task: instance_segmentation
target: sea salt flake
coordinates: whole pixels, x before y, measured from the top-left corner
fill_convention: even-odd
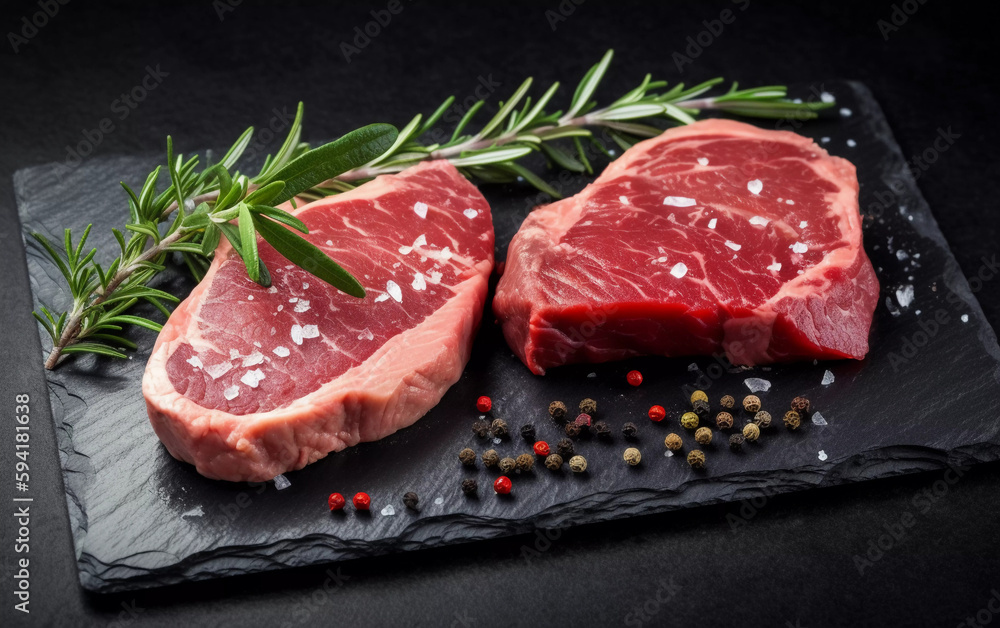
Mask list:
[[[758,179],[748,181],[747,188],[751,193],[755,195],[759,195],[762,190],[764,184]]]
[[[687,366],[687,370],[690,372],[697,372],[699,369],[697,363],[692,363]]]
[[[793,253],[802,254],[806,253],[808,250],[808,246],[805,244],[800,242],[796,242],[792,245],[789,245]]]
[[[436,499],[435,497],[434,503],[435,505],[439,505],[443,504],[443,500],[444,501],[442,497],[437,497]]]
[[[292,297],[288,299],[289,304],[290,303],[296,303],[299,301],[298,297]]]
[[[370,329],[366,328],[357,336],[357,340],[370,340],[374,339],[374,334]]]
[[[788,199],[784,202],[789,205],[794,205],[795,203],[795,201],[791,199]]]
[[[285,305],[281,304],[277,306],[277,312],[281,312],[284,308],[284,306]]]
[[[428,205],[422,202],[416,202],[413,208],[414,211],[420,218],[425,219],[427,214],[428,209]]]
[[[418,291],[426,290],[427,286],[423,273],[418,272],[414,274],[414,279],[410,286],[415,290]]]
[[[278,291],[277,287],[273,286],[272,286],[268,288],[267,291],[270,294],[274,294],[278,292]]]
[[[297,345],[302,345],[303,339],[303,333],[302,326],[295,324],[291,327],[290,333],[292,341]]]
[[[181,518],[188,517],[200,517],[204,515],[203,507],[199,505],[194,508],[187,511],[181,514]]]
[[[808,226],[808,222],[806,221],[800,221],[799,226],[800,229],[803,229],[807,227]]]
[[[310,309],[310,301],[302,299],[297,302],[294,308],[294,312],[299,313],[304,313]]]
[[[242,362],[242,367],[247,367],[254,366],[260,364],[264,361],[264,355],[259,351],[255,350],[249,355],[244,358]]]
[[[668,450],[665,451],[664,456],[667,457],[671,457],[674,455],[672,451],[668,449]]]
[[[766,226],[770,221],[769,219],[764,217],[758,216],[754,216],[749,220],[749,224],[761,226]]]
[[[234,368],[230,362],[222,362],[208,367],[204,369],[213,379],[217,379]]]
[[[818,460],[823,461],[827,460],[828,456],[823,449],[818,452]]]
[[[597,376],[596,372],[592,372],[587,375],[588,378],[596,378]]]
[[[319,330],[317,325],[306,325],[302,327],[302,338],[307,339],[316,338],[320,336]]]
[[[767,392],[771,386],[771,382],[767,380],[759,378],[747,378],[743,382],[752,393],[761,392]]]
[[[288,357],[290,354],[290,350],[283,346],[278,346],[273,349],[273,353],[279,357]]]
[[[844,117],[850,117],[853,113],[851,109],[844,107],[839,110],[840,115]]]
[[[741,245],[731,241],[726,240],[725,245],[726,246],[734,251],[738,251],[742,248]]]
[[[846,143],[848,147],[856,147],[857,143],[854,139],[847,139]]]
[[[194,356],[186,360],[192,367],[197,368],[203,368],[204,366],[201,360],[198,356]]]
[[[782,267],[782,265],[780,262],[776,262],[766,267],[767,269],[768,270],[776,272],[780,271]]]
[[[677,278],[681,278],[686,275],[688,269],[684,263],[679,262],[673,266],[674,267],[670,270],[670,274]]]
[[[468,208],[463,211],[463,213],[467,218],[472,219],[476,218],[479,214],[478,210],[472,208]]]
[[[302,285],[302,289],[304,290],[308,290],[310,286],[310,284],[308,283],[303,283]]]
[[[255,369],[244,374],[240,381],[251,388],[256,388],[261,380],[265,379],[264,373],[259,369]]]
[[[827,136],[825,136],[821,138],[821,143],[829,143],[831,140],[831,138]]]
[[[283,490],[291,486],[291,483],[284,475],[280,474],[273,478],[274,483],[277,490]]]
[[[390,504],[385,507],[380,511],[383,516],[395,516],[395,511],[394,507]]]
[[[820,96],[823,103],[830,103],[835,102],[835,97],[830,93],[823,91]]]
[[[437,271],[433,271],[428,274],[426,279],[428,283],[435,284],[435,285],[440,283],[442,277],[442,273]]]
[[[712,218],[709,222],[708,224],[708,228],[713,229],[715,229],[717,224],[717,220],[716,218]]]
[[[333,241],[331,240],[327,240],[325,244],[328,246],[332,246],[333,245]]]
[[[494,438],[493,440],[494,444],[499,445],[502,441],[502,439],[500,438]]]
[[[895,291],[897,301],[900,307],[905,308],[911,304],[914,298],[914,288],[912,284],[907,284],[902,286]]]
[[[696,204],[696,200],[691,198],[676,196],[666,196],[662,204],[677,207],[689,207]]]
[[[706,158],[702,157],[697,159],[697,163],[702,166],[706,166],[709,164],[709,160]]]
[[[630,204],[629,199],[625,196],[623,195],[619,197],[619,201],[623,204],[625,205],[629,205]]]
[[[388,300],[389,296],[386,292],[382,294],[378,295],[374,300],[375,304],[376,303],[382,302]]]
[[[232,400],[239,396],[239,388],[237,385],[233,385],[226,388],[223,392],[224,396],[226,400]]]
[[[254,300],[254,296],[252,295],[248,295],[247,298],[250,301]]]
[[[229,354],[231,360],[237,359],[241,356],[240,352],[236,349],[230,349]]]
[[[835,381],[835,376],[830,370],[826,370],[823,376],[821,381],[821,385],[827,386],[831,384]]]
[[[812,415],[811,420],[814,425],[823,426],[828,425],[828,423],[820,412],[814,412]]]
[[[969,321],[969,317],[968,314],[963,314],[960,318],[963,323],[967,323]]]
[[[397,283],[392,280],[388,280],[386,284],[386,292],[397,302],[401,303],[402,299],[402,294],[401,289]]]

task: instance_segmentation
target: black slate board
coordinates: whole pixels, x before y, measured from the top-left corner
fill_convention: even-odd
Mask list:
[[[110,592],[442,545],[776,493],[1000,458],[996,411],[1000,401],[1000,347],[914,182],[876,102],[861,84],[828,82],[824,86],[852,113],[806,124],[798,129],[859,166],[867,248],[883,287],[872,333],[870,358],[862,362],[831,362],[746,370],[728,369],[713,359],[635,359],[628,362],[558,368],[543,378],[533,377],[512,355],[487,315],[468,369],[439,406],[414,426],[380,442],[352,448],[289,475],[290,488],[208,481],[168,455],[149,428],[138,383],[153,335],[136,333],[140,349],[131,361],[82,358],[48,374],[82,585],[90,591]],[[616,434],[610,443],[580,438],[577,448],[591,463],[587,475],[552,474],[543,468],[515,477],[515,494],[502,500],[488,488],[495,476],[481,467],[469,473],[455,459],[460,447],[488,448],[470,432],[475,397],[491,394],[496,412],[515,426],[531,420],[550,443],[563,435],[544,413],[549,400],[594,397]],[[742,398],[748,376],[772,381],[771,391],[759,395],[776,416],[792,396],[807,394],[828,424],[807,424],[797,434],[775,429],[743,455],[732,454],[721,445],[708,449],[708,471],[692,472],[680,456],[664,457],[663,435],[680,430],[675,421],[657,425],[644,418],[653,402],[680,411],[692,384],[706,389],[713,401],[726,392]],[[52,235],[89,217],[100,217],[91,241],[104,249],[122,208],[116,182],[141,179],[155,159],[94,159],[57,178],[55,166],[26,169],[14,176],[23,227]],[[494,209],[499,256],[536,197],[531,190],[512,186],[483,189]],[[35,301],[58,307],[66,304],[52,267],[29,245],[29,264]],[[362,489],[375,498],[372,514],[329,514],[324,503],[333,489],[349,496]],[[639,423],[643,465],[629,469],[620,459],[626,443],[617,430],[628,419]],[[410,489],[422,496],[421,513],[406,512],[399,497]],[[479,499],[464,498],[457,486],[467,476],[480,481]],[[530,450],[518,438],[495,446],[504,455]],[[643,371],[645,384],[633,390],[623,378],[632,367]],[[915,297],[909,307],[899,307],[896,290],[912,284]],[[185,291],[192,283],[180,274],[165,280],[166,289]],[[569,194],[585,182],[571,179],[562,186]],[[829,386],[820,383],[827,369],[837,378]],[[391,503],[395,515],[380,512]]]

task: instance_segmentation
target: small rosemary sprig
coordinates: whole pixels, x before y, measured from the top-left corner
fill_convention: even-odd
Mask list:
[[[712,110],[751,117],[809,119],[817,117],[817,111],[833,106],[834,102],[795,102],[788,100],[786,86],[766,86],[740,90],[735,82],[725,94],[705,97],[706,93],[724,81],[720,77],[687,88],[681,83],[669,88],[666,81],[654,81],[648,73],[640,84],[607,106],[599,108],[592,99],[612,60],[613,51],[609,50],[584,76],[577,86],[566,111],[545,111],[559,89],[559,83],[552,84],[534,103],[528,93],[533,79],[527,78],[500,107],[496,114],[475,133],[466,132],[469,125],[485,103],[482,99],[471,106],[445,143],[422,144],[419,139],[433,128],[456,99],[450,96],[426,120],[420,113],[401,129],[395,143],[386,153],[370,164],[344,173],[308,192],[306,197],[315,198],[343,191],[380,174],[399,172],[421,161],[433,159],[447,159],[471,178],[487,182],[508,182],[520,177],[544,192],[558,198],[560,194],[537,175],[518,164],[518,160],[534,152],[541,152],[550,163],[575,172],[592,174],[593,170],[584,147],[584,141],[593,144],[600,153],[613,158],[607,146],[594,136],[590,128],[603,127],[620,150],[626,150],[640,140],[659,135],[664,129],[651,125],[648,121],[663,121],[674,124],[688,124],[705,111]],[[556,144],[556,140],[569,140],[572,150]]]
[[[150,286],[150,281],[165,269],[168,256],[179,253],[195,277],[200,281],[221,238],[225,237],[244,261],[249,277],[264,286],[270,285],[270,274],[258,254],[258,234],[288,260],[352,296],[361,297],[366,293],[356,279],[316,247],[287,227],[308,234],[308,228],[293,215],[277,207],[319,183],[376,159],[392,145],[398,133],[391,125],[375,124],[352,131],[335,141],[313,149],[300,141],[303,110],[302,103],[281,149],[267,157],[257,176],[249,177],[235,170],[230,173],[250,142],[254,128],[247,129],[219,162],[199,172],[199,156],[174,155],[172,138],[167,137],[167,163],[170,185],[160,193],[156,188],[163,167],[157,167],[148,177],[138,193],[122,182],[128,197],[129,218],[124,230],[112,229],[120,249],[116,258],[106,267],[97,260],[97,249],[83,253],[93,225],[88,225],[75,245],[71,229],[64,231],[64,251],[59,251],[43,234],[31,234],[62,273],[73,299],[71,309],[57,314],[44,306],[33,314],[51,337],[53,345],[44,366],[52,370],[64,355],[89,353],[125,358],[124,349],[135,349],[137,345],[120,334],[128,324],[159,331],[161,324],[126,312],[139,301],[149,302],[168,317],[170,313],[163,303],[180,301],[176,296]]]

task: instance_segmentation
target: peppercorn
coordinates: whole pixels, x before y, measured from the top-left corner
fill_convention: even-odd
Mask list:
[[[707,401],[699,400],[695,401],[692,405],[693,410],[695,414],[702,418],[707,417],[710,413],[710,407]]]
[[[472,428],[477,437],[481,438],[485,438],[489,435],[490,426],[489,422],[479,419],[474,422]]]
[[[643,382],[643,377],[640,371],[636,370],[633,370],[628,372],[626,377],[627,381],[630,385],[634,387],[638,387]]]
[[[677,451],[681,449],[683,445],[683,441],[679,435],[675,433],[671,433],[666,436],[664,442],[665,446],[668,450],[673,451]]]
[[[607,422],[603,421],[598,421],[593,424],[592,429],[598,437],[603,439],[607,439],[611,437],[611,429]]]
[[[665,410],[662,406],[654,405],[649,408],[648,412],[648,416],[652,421],[656,422],[660,422],[665,418],[666,414]]]
[[[808,399],[804,397],[798,396],[791,401],[791,409],[799,413],[803,416],[809,415],[811,403]]]
[[[536,430],[533,424],[525,424],[520,429],[520,433],[523,439],[529,442],[532,442],[536,440]]]
[[[569,461],[569,465],[571,470],[576,473],[582,473],[586,471],[587,467],[587,461],[583,456],[579,455],[574,455]]]
[[[562,457],[567,459],[573,456],[575,452],[573,441],[568,438],[564,438],[559,441],[556,446],[556,452]]]
[[[595,414],[597,410],[597,405],[596,401],[590,398],[585,398],[580,402],[579,407],[580,412],[584,414],[591,415]]]
[[[550,448],[547,442],[543,441],[538,441],[534,443],[533,448],[534,453],[539,456],[548,456],[550,453]]]
[[[370,509],[371,499],[368,494],[363,492],[359,492],[354,496],[352,500],[353,504],[357,510],[362,511],[367,511]]]
[[[734,419],[732,415],[728,412],[719,412],[716,417],[716,422],[717,426],[720,430],[724,430],[729,429],[733,427]]]
[[[701,400],[707,403],[708,401],[708,396],[704,391],[700,390],[695,390],[690,397],[690,401],[692,405],[697,401]]]
[[[501,472],[506,474],[512,472],[516,467],[516,462],[513,458],[507,457],[503,457],[498,464]]]
[[[502,419],[497,418],[492,421],[491,428],[492,435],[496,438],[505,438],[509,436],[508,424]]]
[[[761,401],[756,395],[749,395],[744,398],[743,403],[744,410],[751,415],[755,414],[761,410]]]
[[[772,418],[769,412],[762,410],[754,414],[753,421],[756,425],[762,429],[766,429],[770,427]]]
[[[706,460],[705,454],[701,451],[696,449],[689,452],[687,459],[688,464],[695,469],[700,469],[704,468]]]
[[[343,509],[346,503],[346,501],[342,494],[338,493],[331,493],[328,499],[328,504],[331,511],[338,511]]]
[[[574,422],[570,422],[565,425],[565,433],[570,437],[578,437],[581,431],[581,427]]]
[[[712,440],[712,431],[707,427],[701,427],[696,430],[695,435],[695,440],[701,445],[706,446],[710,444]]]
[[[742,434],[732,434],[729,440],[729,444],[730,450],[734,452],[738,452],[742,451],[743,446],[745,439]]]
[[[554,471],[558,471],[561,467],[563,463],[563,458],[558,454],[551,454],[545,458],[545,466],[550,470]]]
[[[641,461],[641,454],[638,449],[633,447],[634,448],[628,448],[624,451],[623,458],[626,463],[630,466],[634,466],[638,465]]]
[[[588,430],[592,424],[592,417],[588,414],[584,413],[577,416],[575,423],[580,427],[582,431]]]
[[[735,405],[735,399],[730,395],[724,395],[720,401],[720,406],[725,409],[728,410],[732,409]]]
[[[801,424],[801,415],[796,411],[790,410],[785,413],[783,420],[786,427],[790,430],[795,430],[799,428]]]
[[[406,492],[403,497],[403,502],[405,507],[411,510],[417,510],[418,508],[419,498],[415,492]]]
[[[681,417],[680,421],[682,426],[687,429],[693,429],[697,428],[699,423],[699,419],[698,415],[693,412],[685,412]]]
[[[519,471],[528,471],[532,469],[534,463],[535,457],[531,454],[525,453],[518,456],[515,462],[516,468]]]
[[[490,411],[492,407],[492,402],[489,396],[480,396],[477,401],[476,406],[478,411],[482,413],[486,413]]]
[[[509,478],[505,476],[500,476],[495,481],[493,486],[496,494],[501,495],[506,495],[511,492],[512,484]]]
[[[464,494],[468,496],[475,495],[478,490],[478,485],[476,479],[464,479],[461,484],[461,489]]]
[[[622,428],[622,432],[625,438],[632,439],[636,437],[638,433],[637,427],[634,423],[630,422],[626,422]]]
[[[548,408],[548,412],[553,419],[560,421],[565,420],[568,411],[566,405],[561,401],[552,401]]]
[[[760,434],[760,429],[756,424],[752,423],[747,423],[743,428],[742,432],[745,440],[751,442],[755,441],[759,438]]]
[[[493,468],[499,463],[500,457],[495,449],[489,449],[482,454],[482,461],[484,465],[488,468]]]
[[[475,452],[470,448],[463,448],[459,453],[459,459],[463,465],[470,466],[474,466],[476,458]]]

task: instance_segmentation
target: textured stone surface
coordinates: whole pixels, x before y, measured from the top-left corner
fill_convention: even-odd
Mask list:
[[[82,585],[95,591],[114,591],[449,544],[522,532],[538,527],[559,527],[779,492],[868,479],[1000,457],[996,410],[1000,396],[1000,349],[915,184],[875,102],[863,87],[827,82],[826,86],[854,115],[810,123],[798,129],[858,166],[866,231],[865,244],[884,289],[873,328],[871,356],[864,362],[831,362],[729,372],[711,358],[675,360],[650,359],[558,369],[543,378],[534,377],[515,359],[487,318],[465,375],[436,409],[416,425],[381,442],[352,448],[288,476],[292,486],[278,492],[272,484],[236,485],[206,480],[165,453],[149,426],[139,388],[142,366],[154,339],[147,331],[134,334],[141,348],[130,361],[79,359],[48,375]],[[493,396],[495,413],[516,428],[531,420],[540,438],[556,443],[564,432],[545,413],[549,401],[562,398],[572,408],[585,396],[598,400],[597,419],[611,423],[613,440],[578,439],[576,449],[589,460],[587,474],[552,473],[538,465],[532,473],[515,475],[512,499],[499,500],[489,489],[495,475],[481,466],[465,471],[456,458],[464,445],[481,451],[494,446],[503,457],[530,449],[518,438],[495,445],[471,434],[475,400],[481,393]],[[675,420],[693,384],[708,391],[715,411],[723,393],[743,397],[746,377],[766,378],[773,386],[761,396],[764,408],[779,416],[793,396],[807,395],[828,424],[805,423],[795,434],[775,427],[738,455],[718,445],[707,450],[707,471],[694,473],[680,456],[664,457],[663,436],[680,429]],[[124,209],[116,182],[144,177],[151,162],[137,159],[93,159],[57,182],[49,166],[19,171],[15,183],[21,219],[27,229],[54,233],[89,216],[98,216],[91,242],[104,248]],[[499,259],[525,213],[529,190],[484,189],[495,211]],[[54,272],[29,244],[29,267],[36,302],[65,306]],[[349,496],[362,489],[373,496],[371,515],[328,513],[325,498],[333,490]],[[621,453],[628,445],[641,448],[644,463],[635,469],[622,464]],[[475,476],[482,486],[478,500],[461,495],[460,481]],[[656,425],[644,417],[653,403],[666,406],[670,418]],[[641,428],[635,445],[620,437],[620,426],[631,419]],[[402,494],[412,489],[421,496],[420,513],[402,508]],[[625,383],[625,373],[634,367],[644,371],[645,383],[635,390]],[[163,284],[170,290],[189,290],[190,281],[178,276]],[[932,335],[927,332],[938,309],[949,318]],[[914,286],[913,303],[901,308],[897,294]],[[821,385],[826,369],[836,376],[832,384]],[[380,514],[391,502],[395,515]]]

